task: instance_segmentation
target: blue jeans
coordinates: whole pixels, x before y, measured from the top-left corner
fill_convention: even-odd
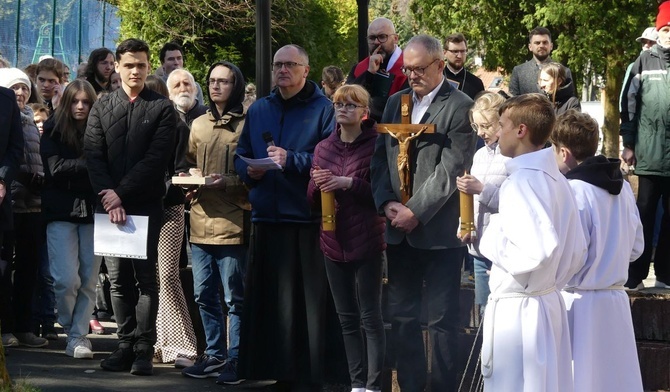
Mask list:
[[[206,346],[205,354],[222,359],[228,358],[237,359],[239,352],[240,322],[243,309],[243,304],[246,245],[209,245],[192,243],[191,247],[192,255],[192,268],[195,300],[199,307],[200,314],[205,332]],[[223,296],[228,309],[229,337],[230,343],[227,350],[226,332],[222,306],[220,299],[219,284],[223,285]]]
[[[480,305],[480,315],[483,315],[490,293],[489,282],[489,276],[486,271],[491,269],[491,262],[484,258],[473,256],[475,283],[475,304]]]
[[[47,224],[47,236],[50,266],[53,278],[58,310],[58,320],[69,337],[87,336],[89,328],[89,320],[95,304],[95,287],[101,259],[94,256],[93,244],[94,230],[94,224],[81,224],[59,221],[54,221]]]

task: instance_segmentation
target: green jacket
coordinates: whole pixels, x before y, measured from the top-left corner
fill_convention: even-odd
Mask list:
[[[670,55],[670,49],[664,49],[655,44],[649,51],[642,52],[634,63],[626,80],[621,95],[620,105],[621,119],[620,133],[625,147],[634,149],[637,162],[635,168],[636,174],[670,177],[670,83],[669,64],[665,57]],[[664,55],[663,51],[669,52]]]

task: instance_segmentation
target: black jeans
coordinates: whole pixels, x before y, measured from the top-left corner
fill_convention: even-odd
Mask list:
[[[374,258],[355,262],[338,262],[325,258],[326,270],[335,306],[341,325],[352,388],[365,388],[373,390],[381,390],[381,377],[385,352],[385,336],[381,310],[382,266],[382,254]],[[367,347],[367,362],[364,354],[366,346],[363,340],[361,329],[361,321],[365,332]]]
[[[387,249],[389,284],[389,304],[392,321],[392,328],[398,378],[398,382],[403,392],[421,392],[425,390],[426,384],[427,365],[421,327],[421,306],[424,295],[423,288],[425,280],[425,298],[428,315],[428,327],[432,348],[430,384],[432,391],[449,392],[457,390],[457,345],[459,322],[460,269],[467,248],[463,247],[450,249],[432,250],[417,249],[412,247],[405,240],[399,245],[388,245]]]
[[[2,333],[15,333],[32,332],[33,302],[35,291],[37,285],[41,256],[40,252],[45,241],[45,231],[41,213],[17,213],[13,214],[14,224],[14,231],[6,232],[4,240],[3,259],[8,262],[2,281],[4,302],[2,316]],[[12,270],[11,265],[12,253],[14,257],[13,267],[14,271],[12,280]]]
[[[138,211],[126,210],[127,214],[149,216],[149,231],[147,241],[147,260],[112,257],[104,256],[109,275],[112,304],[118,327],[117,332],[119,340],[119,347],[134,347],[136,352],[153,352],[153,347],[156,342],[156,323],[158,307],[157,260],[157,250],[159,233],[163,218],[163,212],[162,203],[148,208],[144,208]]]
[[[667,240],[670,233],[670,177],[650,176],[639,176],[639,182],[637,204],[644,232],[644,251],[640,257],[629,265],[629,280],[637,284],[647,278],[651,261],[653,246],[653,234],[656,217],[656,213],[659,199],[661,199],[664,208],[658,242],[654,260],[656,279],[666,284],[670,284],[670,241]]]

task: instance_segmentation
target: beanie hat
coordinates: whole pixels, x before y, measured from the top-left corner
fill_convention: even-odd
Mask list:
[[[21,70],[17,68],[0,68],[0,86],[10,88],[18,83],[22,83],[26,85],[30,92],[32,84],[28,76]]]
[[[656,29],[659,30],[663,27],[670,24],[670,1],[665,1],[659,6],[659,10],[656,21]]]

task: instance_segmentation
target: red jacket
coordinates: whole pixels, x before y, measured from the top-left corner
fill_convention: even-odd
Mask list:
[[[320,246],[325,256],[334,261],[347,262],[363,260],[378,256],[386,247],[384,240],[385,219],[378,215],[372,196],[370,181],[370,164],[377,136],[375,120],[364,120],[362,126],[363,133],[352,143],[341,142],[339,126],[328,138],[318,143],[315,149],[312,166],[330,170],[336,176],[354,177],[351,189],[335,191],[336,209],[336,230],[332,232],[320,232]],[[313,180],[309,181],[307,199],[312,204],[320,204],[320,192]]]
[[[391,68],[392,69],[387,70],[388,73],[395,75],[395,77],[387,96],[390,96],[399,91],[403,89],[405,84],[408,78],[402,73],[401,69],[403,65],[403,55],[401,54],[400,56]],[[353,72],[356,79],[368,70],[370,57],[367,57],[358,63]]]

